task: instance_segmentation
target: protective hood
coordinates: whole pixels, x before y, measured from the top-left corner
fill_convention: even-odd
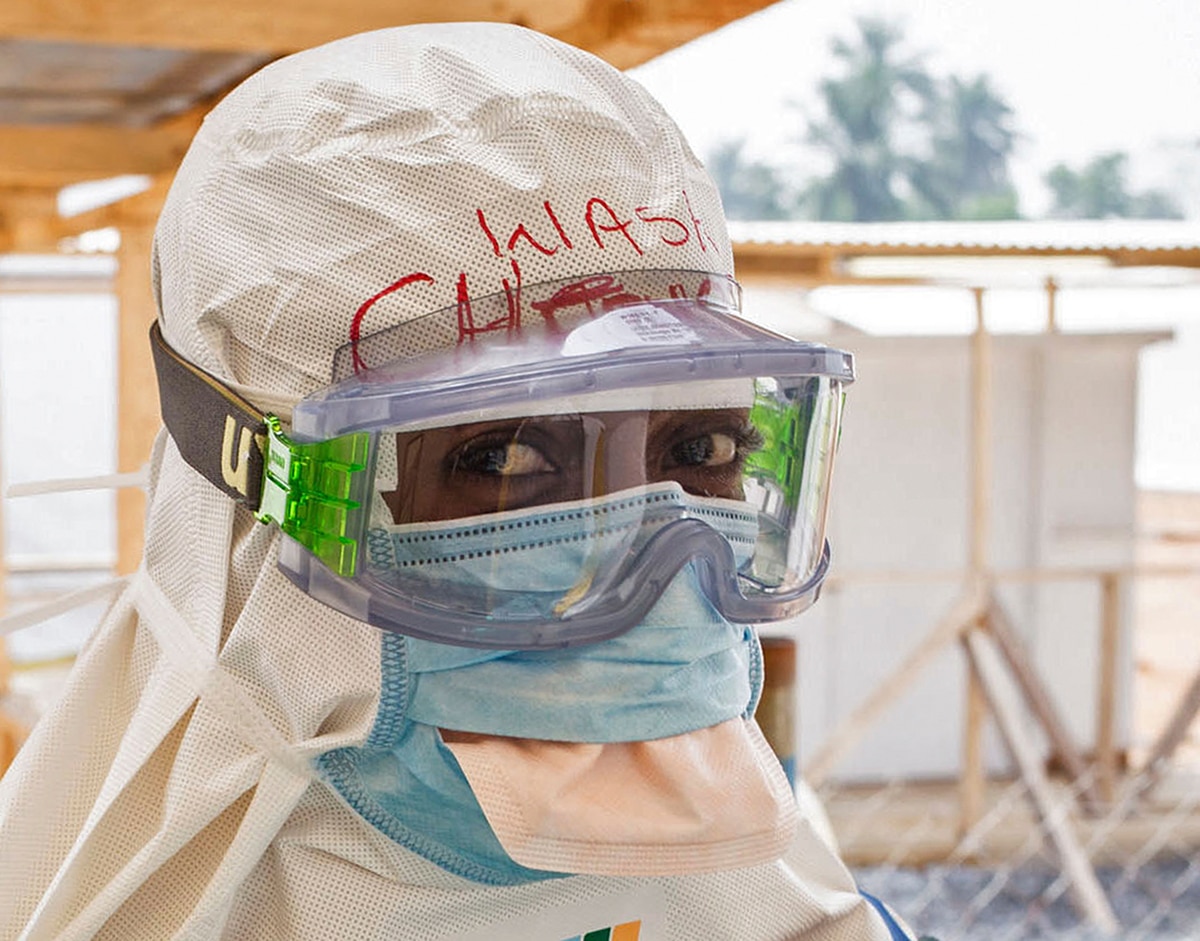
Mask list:
[[[279,537],[192,470],[163,433],[152,460],[144,560],[82,652],[60,705],[39,724],[0,788],[0,937],[32,941],[87,939],[356,938],[544,937],[526,930],[536,922],[553,941],[606,925],[641,925],[641,941],[687,937],[857,939],[889,937],[840,865],[803,822],[788,859],[726,872],[645,880],[586,875],[513,888],[483,887],[451,874],[390,841],[356,814],[317,777],[315,757],[366,743],[381,707],[381,631],[310,600],[276,570]],[[179,171],[158,224],[153,271],[164,337],[181,355],[286,420],[290,403],[330,382],[334,351],[347,342],[469,298],[523,284],[641,267],[733,273],[717,190],[661,108],[635,83],[588,54],[515,26],[461,24],[406,27],[352,37],[275,62],[233,91],[206,119]]]

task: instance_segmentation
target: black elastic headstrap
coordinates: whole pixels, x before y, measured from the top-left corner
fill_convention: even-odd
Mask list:
[[[263,414],[219,381],[183,358],[167,344],[157,321],[151,327],[150,338],[158,381],[162,419],[185,461],[209,481],[229,496],[257,511],[261,500],[266,428]]]

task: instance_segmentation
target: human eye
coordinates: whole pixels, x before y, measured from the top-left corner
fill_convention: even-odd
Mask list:
[[[729,464],[736,459],[738,446],[734,437],[723,433],[711,433],[675,444],[669,453],[675,466],[687,467],[704,466],[709,467]]]
[[[694,413],[678,413],[663,441],[658,475],[660,479],[674,479],[690,493],[701,496],[741,499],[743,495],[741,478],[747,457],[763,446],[763,437],[742,411],[714,411]]]
[[[467,442],[458,449],[453,457],[452,470],[487,477],[512,478],[554,473],[558,469],[536,445],[519,440],[515,436],[490,434],[482,436]]]
[[[763,442],[761,434],[751,424],[746,424],[724,430],[710,430],[675,442],[668,451],[671,467],[720,467],[742,463],[747,455],[761,447]]]

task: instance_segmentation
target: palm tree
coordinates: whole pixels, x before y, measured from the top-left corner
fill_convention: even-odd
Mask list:
[[[1054,204],[1050,211],[1050,216],[1064,218],[1183,218],[1183,213],[1169,194],[1155,189],[1133,194],[1128,190],[1127,177],[1128,155],[1123,152],[1110,152],[1093,158],[1081,170],[1075,171],[1060,162],[1044,178],[1053,195]]]
[[[951,75],[945,84],[933,122],[932,154],[929,160],[914,166],[911,179],[915,190],[938,218],[1011,218],[1017,215],[1016,193],[1010,178],[1008,164],[1019,136],[1011,125],[1014,112],[992,86],[988,76],[981,74],[970,80]]]
[[[826,114],[825,120],[810,126],[807,140],[827,152],[833,160],[832,173],[810,185],[805,197],[813,215],[821,219],[867,220],[898,219],[905,215],[903,187],[911,157],[904,149],[904,129],[933,106],[935,87],[919,56],[901,56],[899,48],[903,38],[900,28],[881,19],[865,18],[856,21],[859,34],[855,42],[836,39],[831,51],[843,67],[843,77],[825,79],[819,87]]]

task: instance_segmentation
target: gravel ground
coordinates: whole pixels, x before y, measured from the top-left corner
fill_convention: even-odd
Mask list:
[[[1056,882],[1060,874],[1047,866],[1030,864],[1007,873],[968,867],[932,866],[924,869],[864,868],[855,871],[862,889],[882,899],[905,918],[919,935],[936,937],[939,941],[1023,941],[1042,938],[1058,941],[1111,941],[1110,937],[1082,922],[1067,893]],[[1200,860],[1175,857],[1147,862],[1130,875],[1117,868],[1100,868],[1097,872],[1121,928],[1116,937],[1123,941],[1200,941]]]

